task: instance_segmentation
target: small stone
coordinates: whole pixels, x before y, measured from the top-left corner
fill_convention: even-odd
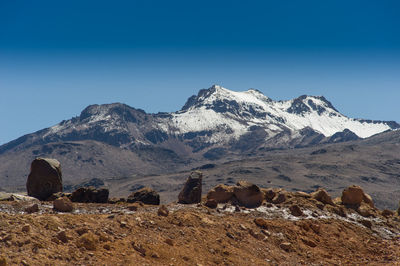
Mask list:
[[[362,204],[357,210],[357,211],[361,216],[365,217],[369,217],[374,216],[371,208],[370,205]]]
[[[273,203],[276,204],[280,204],[286,201],[287,198],[285,194],[281,192],[277,194],[272,200]]]
[[[62,231],[58,232],[56,236],[58,240],[63,241],[61,242],[66,243],[68,242],[68,238],[66,234],[66,231],[64,230],[60,230]]]
[[[273,189],[269,188],[270,189],[261,189],[264,194],[265,199],[268,201],[272,201],[272,200],[275,196],[276,194]]]
[[[53,206],[54,210],[61,212],[72,212],[74,208],[73,205],[73,203],[66,197],[56,199],[53,203]]]
[[[311,247],[316,247],[317,245],[315,242],[309,239],[305,238],[301,238],[302,241],[307,245]]]
[[[161,216],[167,217],[169,215],[169,211],[165,205],[161,205],[158,210],[157,213],[160,217]]]
[[[292,247],[292,244],[288,242],[284,242],[280,244],[280,248],[286,251],[287,252],[291,251]]]
[[[138,244],[133,241],[132,242],[131,244],[132,246],[136,251],[140,253],[140,255],[144,257],[145,255],[146,257],[146,250],[142,245]]]
[[[21,260],[21,262],[20,263],[24,266],[29,266],[29,263],[25,260]]]
[[[372,226],[372,224],[370,220],[362,219],[364,220],[360,220],[360,223],[366,227],[369,228],[373,227]]]
[[[126,228],[127,227],[127,223],[124,221],[120,221],[120,227],[122,228]]]
[[[291,205],[289,208],[290,211],[293,216],[302,216],[303,214],[303,213],[299,206],[297,205]]]
[[[29,233],[31,229],[31,226],[29,224],[25,224],[21,229],[21,231],[25,233]]]
[[[88,229],[84,227],[80,228],[79,228],[75,230],[80,236],[88,232]]]
[[[166,243],[171,246],[175,245],[174,244],[173,240],[169,238],[168,237],[165,241],[165,243]]]
[[[25,208],[25,212],[30,213],[28,214],[34,213],[39,211],[38,203],[37,205],[36,203],[34,204],[29,206]]]
[[[217,208],[218,204],[216,200],[212,199],[208,199],[205,204],[205,206],[207,206],[209,208],[213,209]]]
[[[387,217],[385,218],[390,217],[394,215],[394,212],[390,210],[386,209],[384,209],[381,214],[383,215],[381,216]]]
[[[160,258],[160,255],[158,253],[154,252],[152,252],[151,257],[154,258]]]
[[[109,244],[105,244],[104,243],[103,248],[107,250],[111,250],[111,246]]]
[[[254,221],[256,225],[262,228],[266,229],[268,228],[268,224],[266,220],[261,218],[255,218]]]

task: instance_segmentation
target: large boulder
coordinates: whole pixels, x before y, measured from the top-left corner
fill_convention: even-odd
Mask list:
[[[185,184],[178,196],[178,203],[189,204],[197,203],[201,202],[202,184],[202,173],[199,171],[193,171],[187,179]]]
[[[343,190],[341,198],[341,202],[345,205],[348,205],[359,206],[363,201],[372,207],[373,207],[373,202],[371,197],[367,194],[365,194],[362,188],[358,186],[353,185]]]
[[[232,186],[228,186],[223,184],[219,184],[208,192],[207,195],[207,199],[210,200],[214,200],[218,203],[225,203],[231,200],[233,196],[233,188]]]
[[[249,182],[245,181],[239,181],[235,187],[234,188],[234,195],[238,201],[239,204],[246,207],[251,208],[257,207],[261,205],[265,196],[258,186]]]
[[[107,203],[108,201],[109,194],[109,190],[105,188],[97,189],[93,187],[81,187],[74,191],[71,196],[71,201],[75,202],[86,203]]]
[[[152,205],[159,205],[160,203],[160,197],[158,193],[152,189],[148,187],[145,187],[133,193],[127,198],[127,203],[141,202],[145,204]]]
[[[62,183],[62,177],[61,166],[60,162],[55,159],[45,158],[36,158],[31,164],[30,174],[29,174],[26,185],[28,195],[36,198],[40,200],[45,200],[54,193],[58,192],[62,192],[63,188]]]

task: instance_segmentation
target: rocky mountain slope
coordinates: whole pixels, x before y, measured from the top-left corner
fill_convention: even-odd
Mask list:
[[[35,157],[50,157],[58,159],[62,165],[65,188],[99,177],[116,195],[128,193],[132,189],[146,184],[154,187],[169,195],[176,192],[176,185],[182,183],[181,174],[198,167],[210,167],[210,180],[228,182],[230,177],[234,181],[242,175],[251,175],[253,182],[263,184],[266,180],[275,181],[281,186],[297,187],[301,183],[303,189],[308,190],[329,180],[336,180],[331,184],[327,184],[333,192],[341,186],[340,182],[360,181],[361,177],[379,180],[393,191],[399,177],[390,172],[399,166],[394,162],[390,171],[385,171],[385,160],[398,160],[396,152],[384,145],[388,137],[373,137],[369,143],[361,139],[400,127],[396,122],[373,121],[349,118],[339,113],[325,97],[304,96],[288,101],[273,101],[255,89],[237,93],[216,85],[189,98],[182,110],[171,113],[150,114],[123,104],[92,105],[83,110],[79,116],[62,122],[56,125],[22,137],[0,146],[0,190],[13,191],[24,191],[30,163]],[[234,170],[253,160],[245,160],[250,157],[261,165],[264,157],[275,162],[269,167],[261,167],[257,170]],[[328,152],[310,156],[311,148],[317,145],[337,145],[339,152],[335,153]],[[342,163],[340,169],[353,169],[340,171],[338,167],[326,167],[322,166],[338,163],[337,158],[351,158],[355,160],[354,164]],[[351,150],[340,142],[353,141],[362,148]],[[312,167],[307,161],[307,157],[317,166]],[[360,168],[365,174],[359,175]],[[356,158],[366,158],[362,162]],[[379,153],[385,159],[378,158]],[[312,175],[316,178],[305,177]]]

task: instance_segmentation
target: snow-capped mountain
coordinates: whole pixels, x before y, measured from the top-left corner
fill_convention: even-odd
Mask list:
[[[304,146],[327,142],[337,142],[369,137],[375,134],[389,130],[400,128],[396,122],[376,121],[348,118],[335,109],[331,103],[322,96],[308,96],[304,95],[292,100],[284,101],[274,101],[257,90],[252,89],[241,92],[232,91],[220,86],[215,85],[208,89],[200,90],[198,94],[190,97],[180,111],[169,113],[147,114],[142,110],[133,108],[123,104],[92,105],[83,110],[80,116],[60,123],[49,128],[22,137],[0,147],[0,153],[15,148],[61,141],[93,140],[98,141],[122,148],[133,149],[154,146],[171,150],[178,154],[188,154],[213,152],[217,149],[249,150],[253,149]]]

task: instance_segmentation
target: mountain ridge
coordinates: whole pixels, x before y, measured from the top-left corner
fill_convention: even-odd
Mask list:
[[[198,94],[190,97],[179,111],[168,113],[162,112],[154,114],[119,103],[90,105],[83,110],[79,116],[63,121],[56,125],[21,137],[15,140],[0,146],[0,154],[8,150],[24,144],[42,144],[61,140],[66,141],[90,139],[107,143],[121,148],[146,145],[157,145],[174,138],[182,141],[191,147],[194,153],[222,143],[226,145],[239,141],[243,137],[257,130],[259,134],[264,135],[260,140],[260,145],[273,139],[279,138],[283,140],[282,135],[286,135],[287,141],[279,141],[279,145],[289,148],[294,139],[305,138],[303,133],[308,127],[307,138],[314,131],[316,135],[323,134],[318,139],[329,142],[329,137],[346,130],[354,132],[352,139],[356,136],[362,138],[400,127],[396,121],[379,121],[349,118],[343,115],[323,96],[315,96],[303,95],[291,100],[283,101],[274,101],[253,88],[243,92],[235,92],[214,84],[210,89],[201,89]],[[339,141],[343,139],[330,138]]]
[[[222,182],[230,182],[234,179],[248,177],[255,183],[266,185],[266,178],[277,181],[277,185],[292,189],[300,187],[307,191],[317,185],[328,186],[334,191],[340,190],[343,182],[365,182],[364,180],[383,180],[367,185],[383,205],[390,204],[388,198],[399,195],[394,189],[398,184],[398,144],[394,145],[392,139],[397,140],[400,131],[395,129],[400,127],[396,122],[387,122],[352,119],[340,114],[324,96],[303,96],[287,101],[274,101],[255,89],[242,92],[234,92],[224,88],[214,86],[190,97],[181,110],[174,112],[153,114],[119,103],[88,106],[76,117],[27,135],[0,146],[0,190],[13,191],[24,191],[30,163],[37,157],[49,157],[59,160],[63,168],[63,178],[66,188],[94,178],[102,179],[113,195],[124,195],[132,188],[145,184],[167,195],[166,199],[172,199],[177,188],[185,178],[183,174],[206,165],[205,171],[209,171],[208,182],[210,186]],[[355,133],[365,127],[372,136],[364,139]],[[246,160],[259,161],[250,169],[241,169],[241,165],[247,164]],[[339,174],[336,159],[348,155],[348,161],[340,163],[342,169]],[[326,147],[334,144],[342,152],[330,152]],[[271,159],[271,170],[262,159],[267,156]],[[324,134],[317,129],[326,125]],[[360,145],[363,149],[353,149],[353,145]],[[345,125],[357,125],[349,129]],[[300,155],[293,158],[292,153]],[[319,151],[328,150],[327,154]],[[309,160],[315,161],[311,166]],[[251,176],[245,176],[249,171]]]

